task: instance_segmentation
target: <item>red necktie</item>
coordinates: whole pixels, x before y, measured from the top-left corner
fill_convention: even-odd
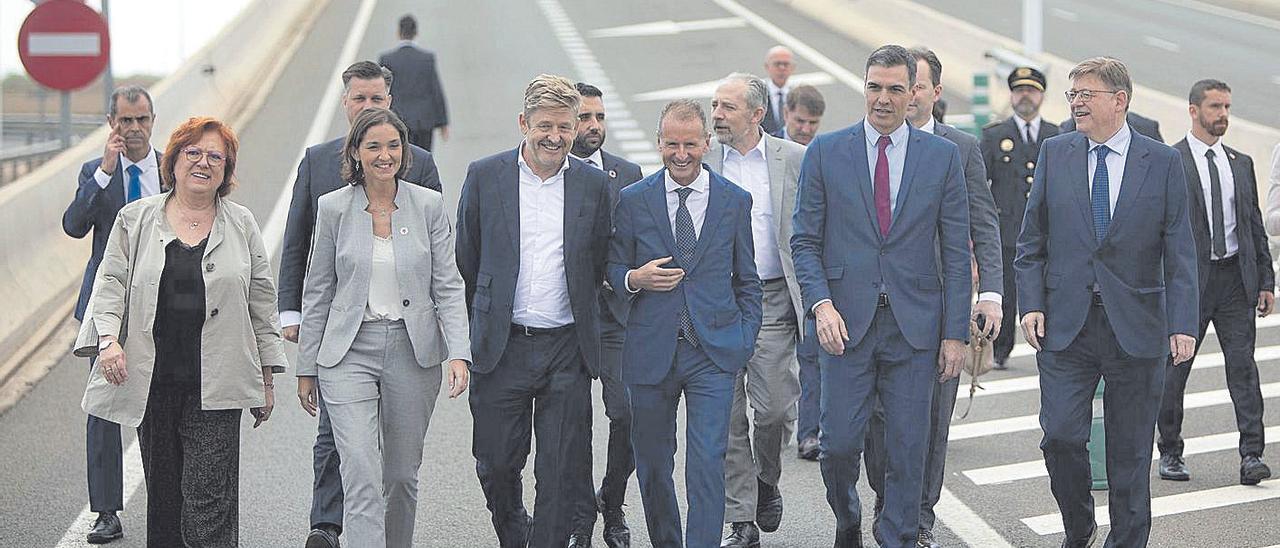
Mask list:
[[[874,199],[880,230],[883,237],[887,237],[890,230],[892,215],[890,207],[890,195],[889,168],[886,150],[891,143],[890,137],[881,135],[877,143],[877,161],[874,174]]]

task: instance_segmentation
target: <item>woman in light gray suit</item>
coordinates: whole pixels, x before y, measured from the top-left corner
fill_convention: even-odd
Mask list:
[[[298,368],[299,397],[306,412],[317,414],[317,377],[331,421],[340,460],[348,544],[363,547],[407,547],[412,544],[417,498],[417,472],[421,463],[425,436],[442,380],[441,363],[446,361],[450,399],[467,389],[471,357],[463,281],[455,263],[452,232],[440,193],[399,180],[409,169],[407,130],[396,114],[377,108],[357,115],[343,147],[342,176],[352,184],[320,197],[311,260],[304,285]]]

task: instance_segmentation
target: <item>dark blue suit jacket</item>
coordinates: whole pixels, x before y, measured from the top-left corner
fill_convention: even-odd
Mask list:
[[[514,297],[520,262],[519,168],[517,148],[471,162],[462,188],[457,219],[456,260],[465,282],[470,317],[473,370],[480,373],[492,372],[503,354],[511,328]],[[571,309],[582,356],[592,377],[597,377],[599,369],[599,292],[604,280],[604,267],[610,230],[610,206],[607,174],[571,157],[564,178],[564,262]]]
[[[861,121],[850,127],[819,136],[808,146],[801,174],[799,195],[793,220],[792,252],[806,311],[823,299],[831,299],[845,322],[850,340],[846,346],[856,346],[864,337],[876,313],[878,294],[888,295],[898,325],[909,345],[919,350],[939,348],[941,339],[968,340],[972,284],[967,186],[957,145],[943,138],[911,127],[901,182],[888,236],[882,238],[875,212],[872,181],[869,174],[864,125]]]
[[[347,185],[340,173],[342,147],[346,137],[339,138],[307,148],[297,170],[284,237],[278,283],[278,306],[280,311],[301,311],[303,287],[311,250],[312,236],[317,214],[319,197]],[[403,180],[440,192],[441,188],[437,167],[430,152],[410,144],[412,159],[410,169]]]
[[[1047,351],[1062,351],[1076,338],[1087,318],[1094,286],[1101,292],[1110,324],[1123,351],[1137,358],[1157,358],[1169,354],[1168,336],[1175,334],[1197,336],[1199,315],[1195,242],[1190,223],[1186,182],[1180,155],[1172,148],[1142,135],[1134,130],[1119,192],[1108,233],[1099,245],[1094,236],[1088,170],[1088,141],[1082,133],[1074,132],[1051,138],[1042,144],[1018,242],[1015,266],[1020,316],[1035,310],[1045,313],[1046,333],[1042,347]]]
[[[124,170],[119,168],[112,174],[110,182],[106,188],[99,187],[94,177],[102,162],[100,157],[83,164],[78,179],[78,186],[74,199],[65,212],[62,221],[64,232],[75,239],[84,238],[92,229],[93,237],[91,256],[87,264],[74,313],[77,320],[83,320],[83,315],[92,291],[92,285],[116,216],[125,203],[125,188],[122,174]],[[157,150],[156,157],[159,166],[162,154]]]
[[[643,175],[639,166],[622,158],[601,150],[603,169],[608,177],[609,182],[610,208],[616,207],[622,189],[642,179]],[[601,298],[603,305],[617,322],[622,325],[626,324],[629,313],[629,298],[625,298],[612,291],[601,291]]]
[[[681,310],[687,304],[702,349],[721,370],[734,373],[744,367],[752,355],[762,319],[762,286],[755,269],[751,222],[751,194],[713,172],[705,164],[701,167],[710,174],[709,198],[695,253],[688,265],[680,262],[667,208],[664,169],[622,190],[615,213],[614,234],[609,247],[609,281],[616,294],[633,299],[623,351],[622,380],[629,384],[651,385],[661,382],[673,365]],[[673,257],[673,265],[686,271],[683,280],[670,292],[641,291],[633,296],[626,290],[625,273],[661,257]]]

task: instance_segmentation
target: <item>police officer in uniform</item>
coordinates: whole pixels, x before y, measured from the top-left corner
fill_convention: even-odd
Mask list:
[[[1041,71],[1032,67],[1019,67],[1010,72],[1008,79],[1013,117],[986,125],[983,129],[981,147],[984,160],[998,212],[1004,264],[1003,324],[994,345],[995,369],[1004,369],[1018,332],[1017,300],[1013,262],[1016,241],[1021,228],[1027,197],[1030,191],[1041,142],[1059,133],[1059,126],[1041,119],[1040,110],[1044,97],[1046,79]]]

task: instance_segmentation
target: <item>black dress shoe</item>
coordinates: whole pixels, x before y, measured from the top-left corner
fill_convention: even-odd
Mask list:
[[[631,548],[631,537],[625,514],[620,505],[615,507],[606,506],[601,493],[597,490],[596,497],[597,506],[603,518],[603,530],[602,537],[607,548]]]
[[[1062,545],[1062,548],[1088,548],[1092,547],[1097,537],[1098,529],[1097,525],[1095,524],[1086,538],[1073,540],[1069,538],[1064,538]]]
[[[917,548],[942,548],[940,544],[936,542],[935,538],[931,531],[927,530],[920,530],[918,534],[917,543]]]
[[[781,493],[777,486],[768,484],[758,479],[758,493],[756,519],[756,523],[761,531],[769,533],[777,531],[781,522],[783,511],[783,502]]]
[[[805,460],[816,461],[819,459],[820,449],[820,443],[817,437],[807,437],[798,444],[798,458]]]
[[[833,548],[863,548],[862,536],[860,527],[855,527],[844,531],[837,531],[834,546]]]
[[[1190,477],[1182,457],[1179,455],[1168,454],[1170,455],[1161,455],[1159,465],[1159,475],[1161,479],[1175,481],[1189,481]]]
[[[87,536],[86,541],[91,544],[106,544],[118,539],[122,538],[123,534],[121,522],[115,512],[100,512],[91,529]]]
[[[1255,485],[1266,479],[1271,478],[1271,472],[1268,466],[1262,462],[1259,456],[1250,454],[1245,456],[1242,460],[1240,470],[1240,483],[1243,485]]]
[[[571,535],[566,548],[591,548],[591,532],[576,532]]]
[[[340,531],[336,526],[322,524],[314,527],[309,534],[305,544],[305,548],[340,548],[340,544],[339,539]]]
[[[721,548],[760,548],[760,542],[759,531],[754,523],[750,522],[733,522],[731,526],[730,532],[724,537],[721,544]]]

